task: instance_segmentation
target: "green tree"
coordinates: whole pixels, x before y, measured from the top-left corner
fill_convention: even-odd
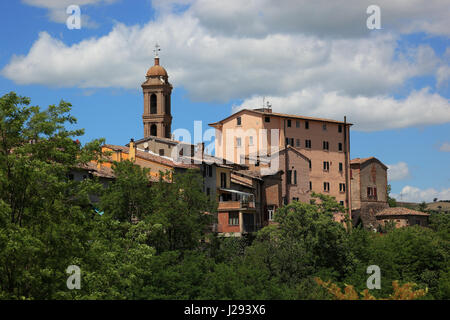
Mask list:
[[[82,147],[79,143],[74,142],[73,138],[82,134],[82,130],[66,130],[65,125],[77,123],[69,113],[71,105],[63,101],[44,110],[36,106],[29,106],[30,100],[12,92],[0,98],[0,284],[1,296],[5,298],[50,298],[57,291],[65,287],[65,270],[75,256],[85,252],[93,215],[90,205],[89,194],[98,192],[102,186],[92,179],[80,182],[70,181],[66,176],[71,169],[101,156],[100,148],[101,140],[96,140]]]
[[[389,183],[387,186],[387,191],[386,189],[387,195],[387,200],[389,207],[397,207],[397,203],[395,198],[390,197],[391,190],[391,186]]]

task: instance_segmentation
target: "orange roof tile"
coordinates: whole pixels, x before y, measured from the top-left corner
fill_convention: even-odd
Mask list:
[[[402,215],[407,216],[412,215],[427,216],[431,215],[427,213],[414,210],[403,207],[390,207],[392,208],[388,208],[384,209],[376,214],[377,218],[379,216],[383,216]]]

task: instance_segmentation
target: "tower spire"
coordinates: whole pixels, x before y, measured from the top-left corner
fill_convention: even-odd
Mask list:
[[[155,56],[153,57],[158,58],[159,58],[158,53],[161,49],[160,48],[159,44],[157,43],[156,42],[155,47],[153,50]]]

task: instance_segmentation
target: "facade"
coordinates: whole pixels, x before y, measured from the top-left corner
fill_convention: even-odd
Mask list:
[[[424,226],[428,226],[428,219],[430,214],[406,208],[402,207],[394,207],[388,208],[382,210],[376,214],[376,218],[380,225],[384,226],[390,221],[395,223],[395,227],[397,228],[416,225]]]
[[[387,166],[374,157],[362,159],[358,158],[351,160],[351,188],[353,225],[357,225],[361,224],[366,227],[371,228],[377,227],[378,223],[376,217],[377,212],[382,210],[388,208],[387,197]]]
[[[257,154],[259,158],[275,153],[289,146],[293,148],[309,160],[309,189],[314,192],[326,194],[334,197],[339,202],[351,211],[349,156],[350,147],[349,142],[349,131],[351,124],[344,121],[306,117],[294,115],[275,113],[268,109],[244,109],[218,122],[210,124],[216,131],[215,149],[216,155],[230,161],[237,162],[252,161],[251,155]],[[288,187],[282,192],[287,204],[295,199],[299,199],[303,196],[297,189],[290,192]],[[289,154],[283,167],[300,172],[303,168],[295,168],[297,164],[292,162]],[[278,167],[273,170],[278,171],[281,161],[278,161]],[[258,166],[257,159],[252,162]]]

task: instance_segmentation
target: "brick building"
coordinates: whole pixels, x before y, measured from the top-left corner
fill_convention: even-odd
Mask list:
[[[351,211],[349,155],[350,148],[349,141],[349,129],[351,124],[344,121],[307,117],[272,112],[270,108],[248,110],[244,109],[220,121],[210,124],[216,131],[215,150],[217,156],[222,157],[229,161],[247,164],[256,170],[262,170],[257,168],[263,159],[268,157],[274,161],[271,165],[273,171],[284,170],[282,195],[284,204],[295,200],[306,201],[308,192],[306,190],[333,196],[339,202]],[[305,173],[305,162],[299,159],[308,159],[308,169]],[[297,187],[292,183],[297,172]],[[272,157],[278,153],[279,157]],[[290,150],[287,154],[284,150]]]

